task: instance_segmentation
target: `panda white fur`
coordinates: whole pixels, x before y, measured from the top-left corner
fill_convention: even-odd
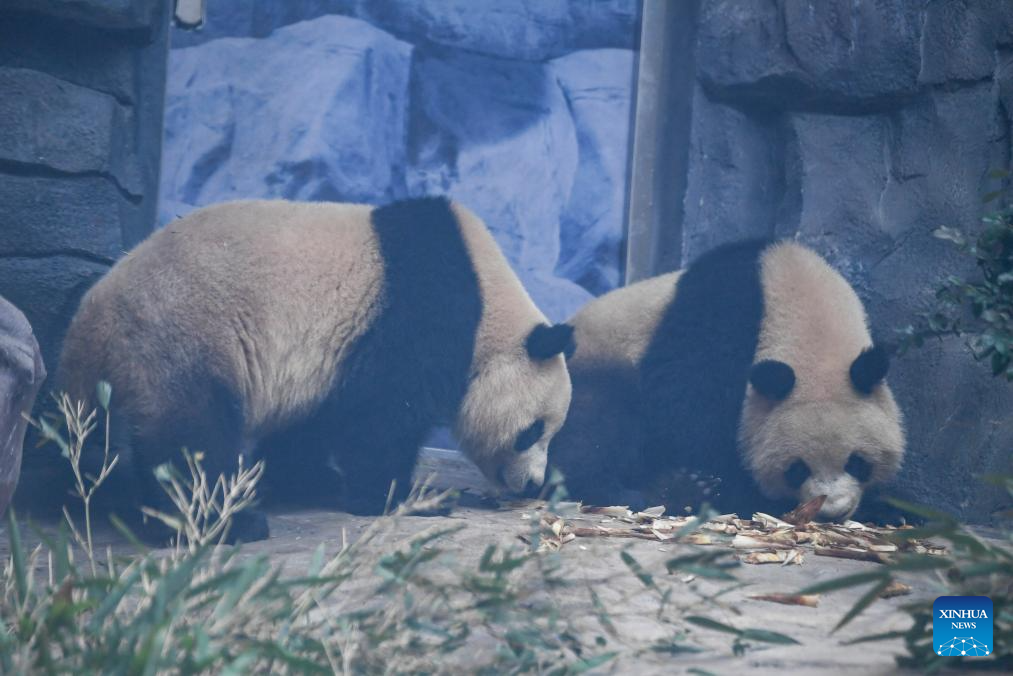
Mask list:
[[[550,461],[561,469],[576,498],[601,504],[643,503],[645,490],[677,468],[720,480],[709,500],[722,509],[749,514],[760,508],[774,509],[826,495],[820,518],[845,519],[856,510],[866,488],[891,477],[901,464],[905,443],[901,414],[884,379],[888,368],[887,352],[872,343],[863,306],[849,284],[816,253],[796,243],[747,242],[714,249],[686,269],[621,288],[589,303],[572,318],[577,348],[569,364],[574,391],[567,422],[550,447]],[[669,507],[680,509],[687,503],[674,494]]]
[[[235,202],[204,208],[163,228],[122,259],[86,294],[66,336],[61,361],[61,388],[89,402],[99,380],[109,381],[113,392],[113,434],[135,459],[139,502],[157,500],[161,492],[152,477],[151,467],[179,456],[181,446],[203,451],[211,475],[234,470],[239,454],[249,459],[267,456],[267,473],[302,491],[299,481],[323,481],[333,494],[343,490],[343,507],[355,513],[378,513],[384,508],[391,480],[397,481],[397,498],[406,494],[419,446],[435,423],[452,422],[463,450],[496,485],[516,492],[543,481],[549,440],[563,424],[571,389],[563,354],[572,344],[572,329],[566,325],[550,326],[525,291],[482,222],[471,212],[442,198],[422,198],[375,208],[367,205],[273,201]],[[266,537],[266,519],[256,513],[241,522],[239,539]]]

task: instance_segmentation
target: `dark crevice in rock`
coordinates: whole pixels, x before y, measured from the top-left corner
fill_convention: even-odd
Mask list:
[[[114,176],[108,173],[99,171],[91,171],[69,172],[42,165],[31,164],[8,159],[0,159],[0,177],[4,174],[29,178],[54,178],[71,180],[85,178],[100,178],[106,180],[115,187],[120,196],[134,205],[140,204],[144,199],[144,195],[137,195],[130,192],[119,183]]]
[[[702,76],[700,82],[704,90],[712,100],[738,109],[747,114],[787,111],[862,117],[896,110],[904,107],[921,94],[922,89],[901,93],[864,98],[859,98],[815,90],[807,84],[790,76],[778,75],[768,75],[748,84],[730,85],[714,82]]]
[[[0,260],[10,260],[14,259],[25,260],[33,260],[50,258],[55,257],[67,257],[108,266],[114,265],[115,260],[109,257],[85,250],[68,248],[59,248],[50,250],[28,252],[0,253]]]

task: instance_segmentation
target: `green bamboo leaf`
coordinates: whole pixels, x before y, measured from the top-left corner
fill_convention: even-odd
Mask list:
[[[887,577],[876,584],[867,591],[851,608],[834,628],[831,633],[838,631],[849,623],[875,601],[883,591],[892,582],[891,578]]]
[[[318,576],[322,569],[325,561],[325,543],[321,542],[315,550],[310,562],[310,564],[306,576],[312,578]]]
[[[613,637],[617,637],[617,631],[609,616],[604,604],[594,589],[589,587],[588,589],[597,618],[599,623],[605,631]]]
[[[613,651],[600,654],[594,657],[580,660],[569,666],[566,673],[575,674],[584,673],[607,663],[614,659],[618,653]]]
[[[936,555],[922,554],[910,554],[899,557],[888,566],[891,571],[903,571],[907,572],[918,571],[922,571],[947,568],[953,565],[952,561],[946,557]]]
[[[114,585],[101,602],[89,622],[89,631],[94,635],[98,635],[104,622],[116,609],[122,601],[134,588],[136,584],[140,581],[143,570],[141,566],[136,566],[129,575],[114,581]]]
[[[868,572],[854,574],[831,579],[807,586],[798,593],[804,595],[825,593],[867,584],[874,581],[889,580],[889,571],[880,567],[875,570]]]
[[[258,657],[256,653],[252,651],[245,651],[239,655],[222,669],[219,673],[223,676],[244,676],[252,671],[252,668]]]
[[[27,602],[28,588],[28,580],[25,554],[18,525],[15,518],[15,510],[11,506],[8,510],[8,535],[14,574],[16,595],[19,605],[23,605]]]
[[[655,584],[652,575],[646,571],[636,559],[627,551],[624,550],[619,553],[622,560],[638,579],[643,583],[645,587],[654,588]]]
[[[110,406],[112,387],[108,382],[103,380],[104,381],[99,381],[96,387],[97,401],[104,410],[108,411]]]
[[[44,418],[40,416],[38,423],[44,439],[56,443],[61,450],[62,457],[66,458],[70,458],[70,451],[69,446],[60,433]]]
[[[729,581],[736,581],[736,577],[722,568],[693,564],[687,564],[678,568],[685,573],[695,575],[702,578]]]
[[[702,627],[738,636],[742,635],[742,631],[732,626],[725,624],[704,616],[688,616],[684,619],[690,623]]]
[[[893,631],[863,636],[858,638],[843,642],[843,645],[853,645],[862,643],[889,640],[906,637],[908,633],[908,629],[901,631]]]
[[[751,640],[775,644],[794,644],[798,645],[801,643],[790,636],[769,630],[752,628],[743,630],[740,634],[741,638]]]

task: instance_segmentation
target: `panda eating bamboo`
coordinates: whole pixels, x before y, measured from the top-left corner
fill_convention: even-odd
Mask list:
[[[563,353],[572,350],[572,328],[549,325],[527,294],[482,222],[466,208],[442,198],[421,198],[375,208],[367,205],[273,201],[234,202],[201,209],[153,234],[118,263],[84,297],[65,338],[60,375],[61,387],[77,400],[92,401],[98,381],[112,384],[114,450],[132,458],[134,502],[156,504],[162,494],[151,469],[178,456],[182,447],[203,452],[210,477],[234,471],[239,458],[267,457],[267,472],[297,457],[306,474],[331,483],[350,512],[371,514],[383,511],[393,479],[398,499],[407,493],[419,446],[436,423],[452,422],[463,450],[496,486],[518,492],[543,483],[549,439],[561,428],[572,392]],[[267,519],[255,511],[234,523],[234,538],[249,541],[267,536]]]
[[[629,504],[643,508],[647,493],[682,466],[693,476],[719,479],[704,496],[720,509],[748,514],[760,509],[772,510],[826,495],[819,518],[844,520],[854,514],[866,489],[893,476],[902,461],[905,443],[900,411],[885,380],[889,364],[886,351],[872,343],[862,303],[846,281],[813,251],[793,242],[747,242],[720,247],[704,255],[685,270],[656,277],[613,291],[587,304],[570,321],[575,328],[576,352],[568,362],[573,383],[573,398],[566,424],[550,445],[550,462],[561,469],[575,498],[598,504]],[[668,507],[682,509],[688,499],[676,493]]]

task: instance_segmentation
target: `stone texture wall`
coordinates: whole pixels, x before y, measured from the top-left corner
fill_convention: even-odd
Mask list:
[[[169,3],[158,0],[6,0],[0,6],[0,294],[23,310],[37,334],[46,364],[55,372],[60,339],[81,295],[121,254],[146,236],[155,225],[167,48]]]
[[[162,0],[3,0],[0,4],[0,294],[23,311],[31,323],[50,374],[56,373],[61,338],[82,295],[122,253],[144,238],[155,227],[170,4]],[[25,454],[17,500],[23,508],[34,508],[63,494],[68,473],[53,447]],[[39,396],[39,403],[48,406],[48,397]]]
[[[379,202],[420,194],[449,194],[482,215],[536,302],[552,319],[563,320],[588,299],[620,284],[623,219],[639,3],[635,0],[286,0],[210,3],[207,24],[201,32],[174,31],[170,61],[160,219],[163,223],[205,204],[234,198],[271,197]]]
[[[947,271],[969,272],[951,246],[930,235],[940,224],[978,229],[985,193],[998,187],[988,171],[1010,167],[1013,76],[1013,3],[995,0],[973,2],[836,0],[700,0],[693,53],[681,57],[695,63],[691,124],[677,150],[687,153],[687,186],[683,201],[681,254],[685,262],[719,243],[751,236],[793,236],[823,252],[849,279],[863,296],[880,337],[888,340],[930,301],[934,283]],[[960,340],[934,344],[896,362],[891,380],[907,417],[911,452],[897,486],[903,495],[982,521],[1005,501],[1002,495],[983,486],[975,475],[1013,469],[1013,391],[1007,383],[991,380],[985,368],[974,365]]]

